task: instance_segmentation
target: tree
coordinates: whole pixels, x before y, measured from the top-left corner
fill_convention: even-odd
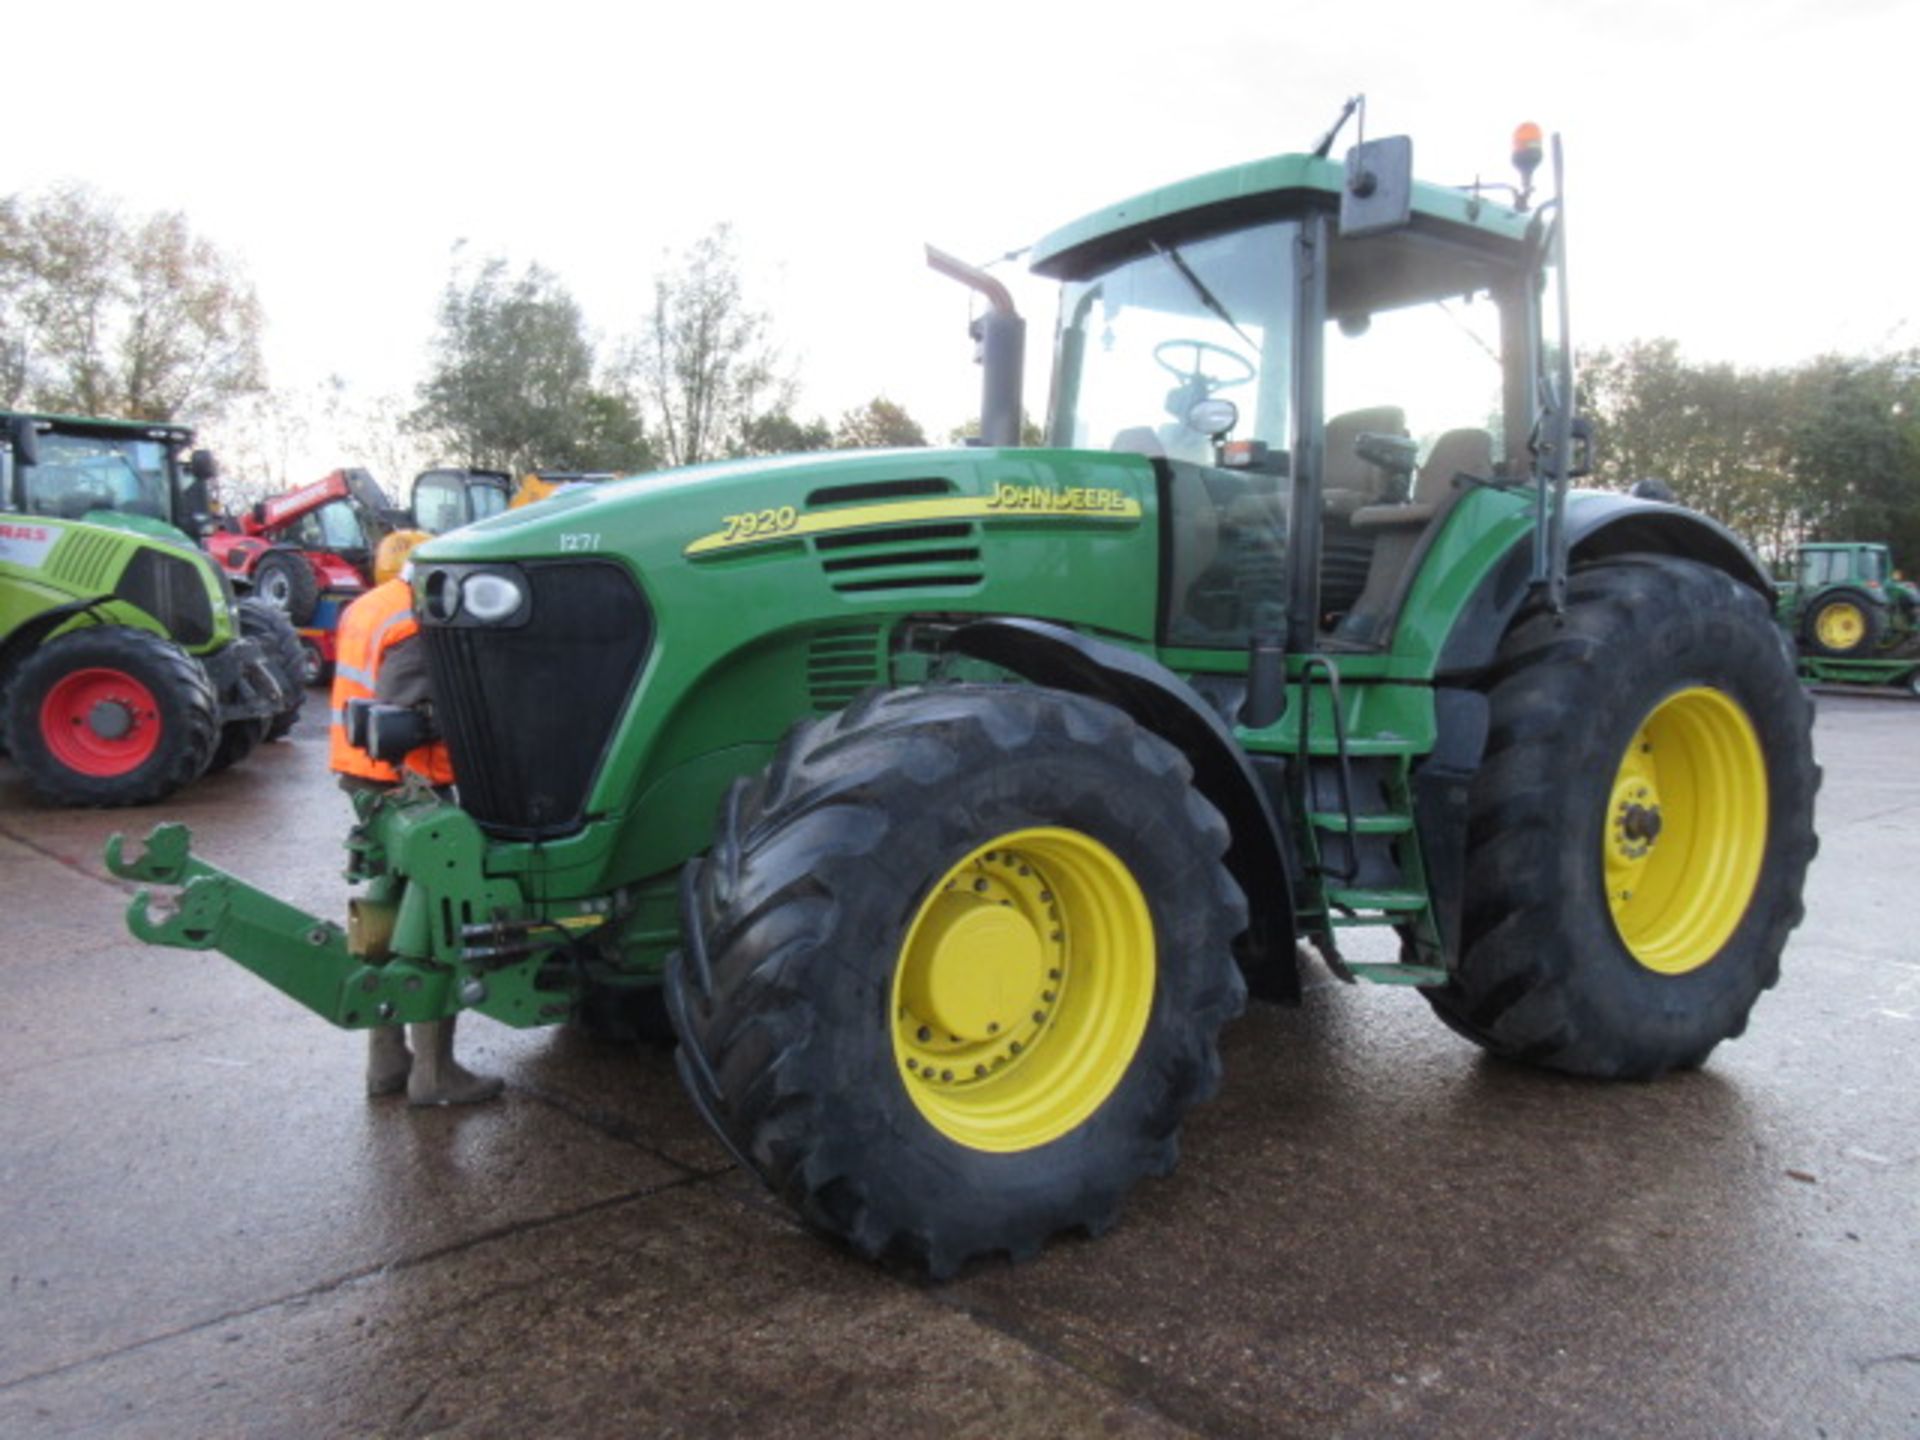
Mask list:
[[[1897,562],[1910,569],[1920,566],[1920,351],[1873,360],[1826,356],[1809,364],[1799,375],[1801,394],[1790,439],[1796,497],[1810,538],[1882,541],[1892,546]]]
[[[523,471],[539,467],[563,469],[648,469],[654,462],[642,422],[618,388],[596,385],[596,357],[577,304],[552,274],[535,264],[511,278],[504,259],[487,260],[469,284],[452,277],[443,295],[431,371],[418,388],[418,404],[409,423],[466,466]]]
[[[734,444],[729,447],[729,454],[735,456],[791,454],[823,450],[834,446],[834,434],[823,417],[802,423],[785,410],[777,410],[753,417],[744,422]]]
[[[834,434],[833,445],[837,449],[911,447],[927,445],[928,440],[921,426],[899,405],[880,395],[863,405],[844,413]]]
[[[1599,467],[1602,479],[1623,489],[1646,477],[1666,480],[1682,502],[1720,520],[1760,549],[1775,553],[1789,547],[1799,523],[1791,478],[1792,375],[1783,370],[1742,370],[1724,363],[1694,364],[1683,360],[1673,340],[1634,341],[1618,352],[1602,350],[1581,358],[1584,398],[1598,422]]]
[[[977,415],[949,429],[947,437],[949,443],[955,445],[965,445],[971,442],[978,442],[982,433],[982,421]],[[1023,413],[1020,428],[1019,445],[1024,448],[1037,448],[1045,445],[1045,433],[1042,426]]]
[[[235,400],[264,388],[259,343],[262,315],[257,296],[235,262],[189,229],[183,214],[165,211],[130,224],[114,205],[83,187],[67,185],[33,200],[13,195],[0,201],[0,392],[7,405],[136,419],[214,418]]]
[[[789,411],[793,386],[776,373],[778,356],[768,339],[768,317],[747,303],[729,225],[720,225],[689,248],[676,268],[655,281],[654,302],[646,329],[630,348],[627,365],[644,398],[664,461],[675,466],[699,463],[733,453],[760,453],[750,447],[756,421]]]
[[[1879,358],[1825,356],[1788,369],[1744,370],[1723,363],[1689,364],[1672,340],[1653,340],[1583,357],[1582,382],[1599,426],[1601,475],[1618,486],[1652,475],[1670,481],[1678,499],[1723,521],[1764,554],[1779,562],[1805,537],[1888,542],[1905,564],[1920,564],[1920,351]]]

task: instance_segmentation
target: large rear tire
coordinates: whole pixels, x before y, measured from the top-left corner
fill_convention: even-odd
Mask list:
[[[74,631],[49,641],[18,666],[0,707],[8,751],[42,801],[65,806],[119,806],[152,803],[202,775],[216,747],[215,696],[203,666],[170,641],[151,632],[123,626],[100,626]]]
[[[307,624],[315,613],[320,595],[319,580],[303,555],[296,551],[275,549],[261,555],[253,570],[254,595],[285,613],[294,626]]]
[[[1812,709],[1767,607],[1755,592],[1722,572],[1682,558],[1647,556],[1604,561],[1574,574],[1564,620],[1537,605],[1522,613],[1502,645],[1489,685],[1492,714],[1489,749],[1471,793],[1462,954],[1452,983],[1424,992],[1450,1026],[1496,1054],[1586,1076],[1641,1078],[1701,1064],[1720,1041],[1741,1034],[1753,1003],[1777,979],[1782,948],[1803,913],[1801,885],[1817,845],[1811,819],[1819,775],[1811,754]]]
[[[306,698],[308,668],[305,649],[292,622],[283,611],[261,599],[249,598],[240,601],[237,608],[243,637],[255,640],[266,654],[281,684],[285,702],[269,723],[264,738],[269,741],[283,738],[299,720]]]
[[[1886,629],[1888,617],[1885,605],[1855,591],[1845,590],[1825,594],[1807,611],[1804,627],[1805,643],[1814,654],[1839,658],[1863,658],[1874,654]]]
[[[1248,912],[1223,862],[1228,826],[1193,787],[1185,758],[1115,709],[1090,699],[1025,686],[962,686],[878,693],[836,716],[797,726],[765,774],[729,793],[710,855],[690,868],[683,890],[684,947],[668,964],[667,1004],[680,1038],[679,1069],[697,1103],[731,1149],[809,1222],[867,1255],[907,1261],[944,1278],[972,1257],[1001,1252],[1025,1258],[1061,1229],[1104,1230],[1137,1180],[1172,1169],[1183,1114],[1219,1084],[1218,1030],[1244,1007],[1245,989],[1230,948]]]

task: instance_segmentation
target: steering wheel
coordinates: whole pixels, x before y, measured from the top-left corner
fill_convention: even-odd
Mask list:
[[[1154,347],[1152,354],[1157,363],[1187,386],[1203,387],[1198,399],[1220,390],[1245,384],[1257,374],[1255,364],[1236,351],[1217,343],[1191,338],[1180,338],[1161,342]],[[1209,355],[1221,357],[1228,373],[1223,375],[1209,374],[1202,359]],[[1191,366],[1183,366],[1175,362],[1173,355],[1189,350],[1193,353]]]

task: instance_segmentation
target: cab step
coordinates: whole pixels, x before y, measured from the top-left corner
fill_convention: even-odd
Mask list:
[[[1440,967],[1398,963],[1345,961],[1345,968],[1356,981],[1379,984],[1419,987],[1432,987],[1445,985],[1449,978],[1446,970]]]

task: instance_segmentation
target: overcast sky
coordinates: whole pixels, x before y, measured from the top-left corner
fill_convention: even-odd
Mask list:
[[[1443,184],[1506,178],[1511,128],[1528,118],[1565,137],[1575,337],[1582,344],[1670,334],[1691,357],[1759,365],[1920,345],[1920,202],[1913,114],[1920,0],[1550,0],[1546,3],[1051,3],[579,4],[181,4],[16,7],[6,26],[9,143],[0,152],[0,194],[82,179],[137,211],[181,208],[195,229],[243,261],[265,304],[270,380],[294,388],[340,373],[361,393],[412,392],[453,253],[539,262],[559,276],[603,335],[637,329],[662,260],[722,219],[734,222],[753,289],[802,381],[801,412],[833,415],[884,391],[938,434],[978,409],[965,290],[923,268],[923,241],[984,262],[1092,209],[1185,175],[1312,145],[1352,92],[1368,94],[1368,134],[1411,133],[1417,174]],[[1029,390],[1040,405],[1053,301],[1031,280],[1017,287],[1035,340]]]

